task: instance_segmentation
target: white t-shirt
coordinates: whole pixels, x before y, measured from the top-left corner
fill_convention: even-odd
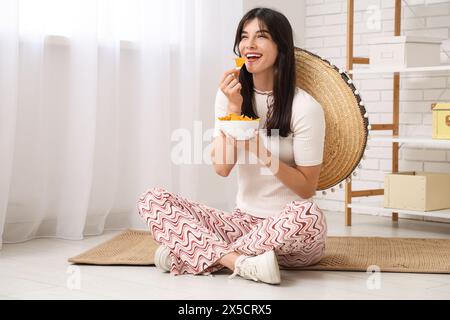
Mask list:
[[[261,130],[259,134],[267,149],[271,151],[272,155],[290,166],[312,166],[322,164],[323,156],[325,129],[325,119],[322,107],[312,96],[300,88],[296,88],[292,107],[291,128],[292,132],[285,138],[267,137],[265,130]],[[243,151],[238,154],[237,168],[238,172],[238,187],[236,199],[236,206],[243,211],[259,217],[264,217],[279,214],[288,203],[294,200],[305,200],[285,186],[268,168],[254,161],[245,160]],[[219,136],[218,118],[227,115],[228,100],[223,92],[219,89],[216,95],[215,108],[215,124],[214,137]],[[254,105],[256,109],[256,114],[260,119],[260,130],[264,126],[268,109],[267,102],[268,96],[255,91],[254,96]]]

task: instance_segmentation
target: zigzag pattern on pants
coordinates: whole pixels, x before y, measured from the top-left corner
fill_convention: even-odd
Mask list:
[[[258,255],[274,249],[280,265],[287,267],[300,267],[314,264],[319,262],[324,253],[327,228],[324,214],[315,203],[307,201],[293,201],[286,205],[284,209],[279,215],[267,217],[261,221],[247,234],[235,242],[231,247],[240,253],[250,255]]]
[[[296,201],[289,203],[279,215],[266,218],[255,217],[236,208],[229,214],[225,212],[184,198],[169,192],[163,188],[152,188],[143,193],[138,202],[139,214],[148,226],[155,240],[169,248],[172,262],[171,270],[172,274],[198,274],[217,271],[223,267],[219,265],[215,265],[220,258],[232,251],[248,255],[257,255],[273,249],[277,255],[280,265],[288,267],[302,266],[317,263],[323,255],[326,232],[326,223],[323,213],[314,203]]]
[[[162,188],[153,188],[144,193],[139,200],[138,206],[140,214],[149,227],[154,238],[158,243],[166,245],[171,250],[172,263],[171,272],[175,274],[191,273],[195,274],[218,271],[222,266],[212,267],[214,263],[226,254],[232,251],[228,245],[249,231],[248,225],[240,219],[233,217],[222,211],[205,206],[171,193]]]

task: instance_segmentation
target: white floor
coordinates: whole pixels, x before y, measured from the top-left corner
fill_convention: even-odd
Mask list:
[[[53,239],[39,239],[19,244],[5,244],[0,252],[0,299],[240,299],[450,299],[450,275],[430,274],[383,273],[373,275],[361,272],[287,271],[282,271],[282,285],[274,286],[257,283],[239,278],[228,280],[226,271],[210,276],[173,276],[158,272],[154,267],[88,266],[73,266],[67,262],[67,258],[78,254],[114,236],[117,232],[108,232],[101,236],[91,237],[81,241],[73,241]],[[446,238],[450,239],[450,224],[403,220],[394,225],[389,218],[361,215],[354,215],[352,228],[344,227],[342,214],[328,213],[327,218],[330,235]]]

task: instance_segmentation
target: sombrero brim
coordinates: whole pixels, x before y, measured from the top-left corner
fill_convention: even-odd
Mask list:
[[[338,184],[350,176],[361,160],[367,143],[368,129],[368,120],[364,106],[358,91],[353,84],[352,80],[346,72],[337,68],[328,61],[304,49],[295,48],[297,86],[304,90],[319,102],[324,110],[326,126],[326,132],[322,167],[317,190],[322,190],[330,188]]]

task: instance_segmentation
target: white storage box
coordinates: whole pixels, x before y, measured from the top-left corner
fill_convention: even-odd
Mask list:
[[[400,68],[433,66],[440,65],[440,48],[442,39],[425,37],[409,36],[392,36],[388,37],[380,37],[369,39],[370,57],[370,67],[393,67]]]

